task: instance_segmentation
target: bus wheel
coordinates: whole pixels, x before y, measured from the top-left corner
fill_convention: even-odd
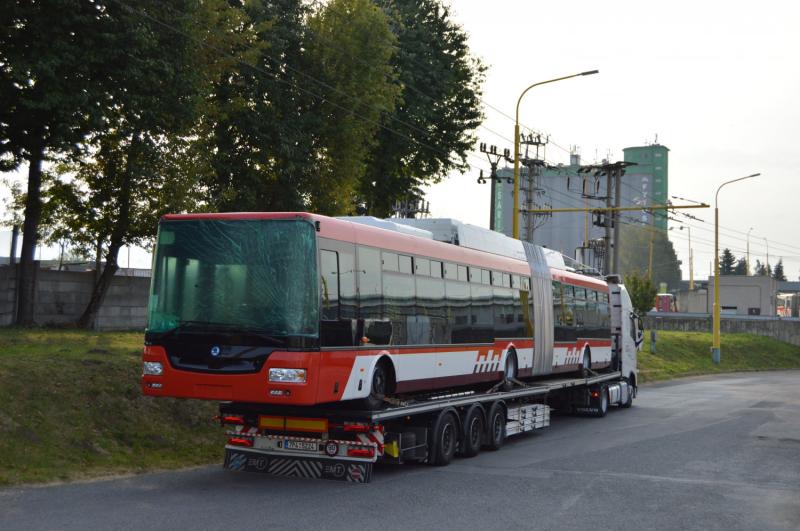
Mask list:
[[[373,371],[370,386],[370,394],[364,401],[364,405],[369,409],[378,409],[384,406],[384,399],[388,390],[389,382],[389,374],[385,362],[381,361],[375,366]]]
[[[588,348],[584,350],[583,359],[581,367],[581,377],[585,379],[589,377],[591,365],[591,361]]]
[[[506,418],[505,409],[500,402],[495,402],[491,407],[487,416],[487,427],[485,448],[492,451],[497,450],[504,444],[506,436]]]
[[[503,390],[510,391],[514,385],[514,381],[518,375],[518,363],[516,353],[513,349],[508,352],[506,358],[503,376]]]
[[[458,424],[456,419],[452,412],[445,411],[441,413],[434,424],[433,433],[433,438],[431,442],[431,456],[429,460],[430,464],[437,466],[446,466],[451,462],[456,451],[458,443]]]
[[[478,454],[480,450],[484,436],[484,424],[483,410],[477,405],[473,405],[468,411],[464,418],[462,439],[459,450],[459,454],[464,457],[472,457]]]

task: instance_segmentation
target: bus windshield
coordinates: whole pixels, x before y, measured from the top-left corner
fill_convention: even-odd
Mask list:
[[[319,332],[319,302],[315,245],[315,230],[312,224],[303,220],[258,220],[189,219],[162,221],[159,228],[148,312],[148,334],[170,333],[177,330],[247,331],[278,337],[302,336],[317,337]]]

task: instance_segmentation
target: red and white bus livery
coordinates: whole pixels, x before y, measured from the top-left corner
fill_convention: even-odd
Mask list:
[[[148,395],[290,405],[309,405],[355,400],[377,408],[386,396],[425,393],[506,382],[563,372],[598,370],[623,366],[612,357],[610,285],[600,279],[570,270],[558,254],[496,233],[444,220],[404,220],[381,221],[370,218],[333,218],[306,213],[170,214],[161,219],[155,255],[144,354],[143,391]],[[615,303],[626,306],[619,315],[633,317],[629,298],[625,295]],[[632,373],[624,376],[635,382],[635,352]]]

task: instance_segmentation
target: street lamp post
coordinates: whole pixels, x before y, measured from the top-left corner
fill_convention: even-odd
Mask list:
[[[756,173],[746,176],[731,180],[723,183],[718,187],[715,197],[715,233],[714,248],[715,252],[714,259],[714,293],[713,316],[713,331],[712,346],[711,350],[713,363],[720,364],[720,315],[719,274],[719,222],[718,199],[720,190],[726,185],[743,180],[757,177],[761,173]]]
[[[520,135],[519,114],[520,106],[522,99],[527,92],[534,87],[576,77],[597,74],[600,70],[593,70],[536,83],[529,86],[522,92],[518,99],[516,107],[514,138],[514,193],[513,198],[514,202],[513,213],[513,237],[519,240],[520,236],[519,218],[520,202],[520,178],[519,174],[520,156]]]
[[[766,237],[762,238],[764,239],[766,246],[766,267],[767,275],[768,277],[770,273],[769,256],[769,252],[768,241]]]
[[[746,276],[750,276],[750,268],[749,270],[750,262],[750,249],[749,240],[750,234],[753,229],[752,227],[748,230],[747,235],[747,245],[746,272]]]

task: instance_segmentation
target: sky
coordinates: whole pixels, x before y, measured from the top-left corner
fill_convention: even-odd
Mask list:
[[[577,146],[584,162],[605,158],[622,160],[622,148],[655,142],[669,147],[669,194],[711,204],[712,208],[685,211],[707,222],[687,221],[691,227],[695,278],[706,278],[713,260],[713,208],[715,190],[725,181],[760,172],[760,177],[727,186],[720,193],[720,248],[730,247],[736,256],[745,256],[746,234],[750,229],[751,262],[765,261],[768,244],[771,266],[783,257],[787,278],[797,281],[800,274],[800,239],[797,235],[796,207],[800,192],[800,163],[796,138],[800,138],[800,63],[795,55],[800,48],[800,4],[786,1],[741,2],[696,0],[692,2],[611,1],[607,2],[568,0],[545,3],[516,0],[496,0],[490,3],[467,0],[452,0],[452,17],[469,33],[471,49],[488,67],[483,100],[511,117],[519,94],[532,83],[594,69],[601,73],[534,88],[524,97],[519,118],[523,125],[552,135],[545,157],[552,163],[568,163],[568,148]],[[484,156],[477,152],[468,158],[473,170],[427,189],[433,217],[451,217],[488,227],[490,186],[476,184],[478,172],[489,168]],[[513,121],[487,106],[484,127],[476,131],[481,141],[512,149]],[[688,280],[688,230],[674,222],[670,235]],[[557,213],[548,223],[557,223]]]
[[[796,139],[800,137],[800,63],[795,56],[800,48],[800,3],[769,0],[753,2],[699,0],[660,2],[614,0],[607,2],[576,0],[543,3],[526,0],[450,0],[451,16],[469,35],[470,50],[488,66],[484,91],[486,120],[477,133],[479,141],[512,149],[513,121],[496,110],[512,117],[519,92],[532,83],[598,68],[601,73],[534,88],[524,98],[521,108],[522,125],[551,135],[546,157],[549,163],[568,162],[568,148],[576,145],[585,163],[601,159],[622,160],[622,148],[657,141],[669,148],[669,194],[713,205],[715,190],[725,181],[760,171],[761,177],[728,186],[720,194],[720,248],[728,247],[739,257],[746,253],[746,232],[750,231],[751,262],[766,260],[767,244],[773,266],[782,257],[789,280],[800,278],[800,239],[797,235],[797,202],[800,197],[800,163]],[[477,184],[478,172],[489,168],[486,158],[476,150],[468,159],[473,168],[465,175],[456,174],[426,190],[433,217],[450,217],[488,228],[490,186]],[[686,211],[706,221],[688,221],[692,234],[695,278],[706,278],[713,260],[713,209]],[[675,227],[670,234],[688,280],[688,230]],[[143,251],[133,250],[130,265],[148,268],[150,258]],[[7,255],[9,235],[0,232],[0,254]],[[43,257],[54,257],[56,250],[44,250]],[[548,223],[557,223],[557,213]]]

